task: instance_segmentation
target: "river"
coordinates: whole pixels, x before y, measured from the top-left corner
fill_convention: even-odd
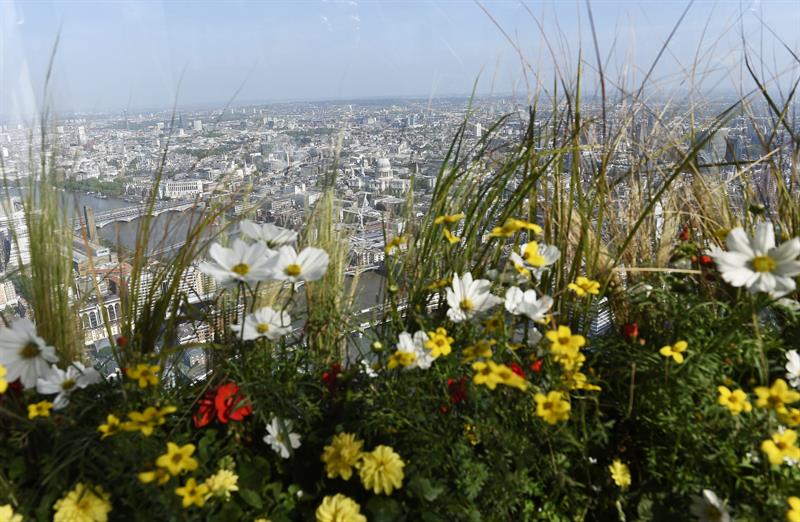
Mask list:
[[[198,219],[199,213],[188,210],[180,212],[165,212],[153,218],[151,222],[151,232],[149,244],[149,251],[162,249],[164,246],[182,242],[194,219]],[[76,210],[80,213],[85,205],[91,207],[96,214],[111,210],[133,206],[137,204],[113,197],[101,198],[81,191],[64,192],[64,201],[69,216],[74,217]],[[129,251],[135,248],[136,236],[143,218],[137,218],[129,222],[114,222],[99,228],[98,234],[111,245],[120,245]],[[375,306],[381,298],[385,277],[377,272],[364,272],[360,277],[354,308],[359,310]],[[19,189],[11,189],[11,195],[20,195]],[[210,229],[209,234],[216,230]]]

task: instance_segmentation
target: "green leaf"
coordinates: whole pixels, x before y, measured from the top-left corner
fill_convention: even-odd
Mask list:
[[[370,515],[369,520],[373,522],[392,522],[402,520],[402,510],[398,502],[388,497],[378,496],[374,496],[366,503],[366,508]]]
[[[239,491],[241,497],[245,502],[251,506],[256,509],[262,509],[263,505],[261,498],[255,491],[248,489],[243,489]]]
[[[239,485],[254,490],[261,490],[262,485],[270,479],[270,469],[269,462],[262,457],[258,456],[251,459],[242,461],[239,466]]]
[[[198,444],[198,456],[200,460],[204,462],[208,460],[209,448],[216,440],[216,436],[217,432],[215,429],[208,429],[200,440]]]
[[[242,520],[244,517],[244,513],[241,507],[234,502],[226,502],[218,513],[214,515],[214,520],[222,522],[236,522]]]
[[[434,486],[428,478],[422,477],[417,475],[412,478],[408,486],[414,495],[429,502],[432,502],[441,495],[444,489],[442,486]]]

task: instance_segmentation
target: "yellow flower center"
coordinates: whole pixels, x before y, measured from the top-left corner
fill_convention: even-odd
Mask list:
[[[565,346],[570,344],[571,338],[570,336],[561,336],[563,337],[559,337],[558,340],[559,344],[564,345],[566,345]]]
[[[757,272],[770,272],[774,271],[777,265],[775,261],[771,257],[767,256],[757,256],[751,261],[753,269]]]
[[[292,263],[287,266],[286,265],[285,271],[286,275],[293,277],[298,277],[301,273],[301,269],[300,265]]]
[[[62,388],[64,391],[68,391],[72,389],[76,384],[75,380],[70,379],[68,379],[62,382]]]
[[[36,343],[30,342],[24,346],[19,355],[24,359],[32,359],[37,357],[40,355],[41,351],[39,347]]]
[[[231,268],[231,271],[236,274],[242,277],[248,274],[250,270],[250,266],[248,264],[244,263],[239,263]]]
[[[261,334],[267,333],[269,330],[269,325],[265,323],[259,323],[256,328],[257,332]]]
[[[173,463],[178,464],[182,461],[182,454],[180,453],[176,453],[172,455],[171,459]]]
[[[472,301],[468,298],[464,298],[460,303],[460,306],[461,310],[466,311],[470,311],[474,309],[474,305]]]

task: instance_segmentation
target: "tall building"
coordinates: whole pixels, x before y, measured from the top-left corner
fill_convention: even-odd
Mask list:
[[[17,268],[30,262],[29,235],[20,197],[12,197],[0,202],[0,263],[2,270]]]
[[[9,280],[7,280],[0,283],[0,308],[3,308],[17,304],[18,300],[15,288],[13,282]]]
[[[197,119],[193,121],[193,130],[199,132],[203,130],[203,125],[201,120]]]
[[[83,225],[85,226],[88,238],[91,242],[96,243],[98,242],[98,234],[93,208],[84,205],[83,210]]]

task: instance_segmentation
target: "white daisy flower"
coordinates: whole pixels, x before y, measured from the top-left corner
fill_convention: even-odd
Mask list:
[[[800,387],[800,354],[795,350],[790,350],[785,354],[787,361],[785,366],[786,372],[786,377],[792,387],[796,388]]]
[[[791,312],[796,313],[800,312],[800,303],[796,300],[784,297],[777,300],[775,304],[788,310]]]
[[[278,251],[275,261],[273,275],[274,279],[294,282],[302,280],[309,281],[314,281],[320,279],[326,272],[329,261],[329,256],[324,250],[313,247],[308,247],[304,249],[298,254],[294,248],[290,246],[283,246]]]
[[[300,447],[301,443],[301,436],[296,433],[292,433],[292,422],[288,420],[282,420],[277,417],[273,417],[271,423],[267,425],[267,430],[268,434],[263,438],[264,442],[270,445],[273,450],[285,459],[289,458],[292,450]]]
[[[270,279],[272,274],[272,264],[275,253],[262,243],[256,243],[249,245],[240,239],[235,239],[231,248],[225,248],[215,242],[209,249],[209,255],[214,262],[204,261],[199,264],[199,268],[202,272],[214,277],[222,287],[232,287],[241,282],[252,284]]]
[[[553,306],[553,300],[550,296],[544,295],[539,300],[534,290],[530,289],[523,292],[519,287],[511,287],[506,291],[505,298],[505,307],[508,312],[514,315],[524,315],[533,321],[543,321],[548,311]]]
[[[231,325],[230,328],[237,333],[242,332],[242,339],[246,341],[257,339],[261,337],[265,337],[270,340],[275,340],[291,332],[291,319],[289,314],[284,311],[277,311],[270,307],[263,307],[244,317],[241,324],[235,325]]]
[[[273,249],[294,244],[297,241],[298,233],[291,230],[279,227],[269,223],[260,225],[248,220],[244,220],[240,222],[240,230],[246,236],[256,241],[263,242],[268,248]]]
[[[102,380],[101,375],[93,368],[86,368],[81,362],[73,362],[66,370],[62,370],[55,365],[52,365],[49,372],[43,377],[38,378],[36,385],[37,392],[44,395],[57,394],[53,402],[53,410],[61,410],[69,404],[69,395],[77,389],[82,389],[92,384],[96,384]]]
[[[690,507],[690,513],[696,517],[699,522],[730,522],[731,519],[726,506],[724,502],[716,496],[714,492],[708,489],[704,489],[701,496],[692,496],[692,503]]]
[[[715,247],[707,253],[715,260],[723,279],[734,287],[745,287],[750,292],[768,292],[775,297],[780,297],[794,290],[796,286],[793,278],[800,274],[800,262],[797,258],[800,254],[800,238],[794,238],[776,247],[773,227],[770,223],[762,222],[757,225],[754,236],[750,239],[741,227],[733,229],[726,238],[727,252]]]
[[[361,359],[360,364],[361,368],[365,375],[370,378],[374,378],[378,376],[377,372],[375,370],[370,362],[365,359]]]
[[[541,278],[542,274],[559,259],[561,254],[558,248],[554,246],[535,242],[529,242],[520,246],[520,253],[512,252],[510,255],[510,259],[517,271],[524,274],[529,273],[536,279]]]
[[[5,380],[11,383],[19,378],[24,388],[33,388],[36,384],[38,378],[48,373],[50,364],[58,361],[54,347],[46,345],[45,341],[37,335],[35,326],[29,319],[23,318],[12,322],[10,327],[0,329],[0,362],[7,370]]]
[[[503,300],[489,292],[490,282],[484,279],[474,280],[470,272],[466,272],[460,278],[458,274],[453,275],[452,287],[448,287],[446,291],[447,302],[450,308],[447,313],[448,318],[455,323],[461,322],[474,316],[478,313],[488,310]]]
[[[428,340],[428,336],[425,332],[421,330],[412,335],[405,331],[400,333],[397,346],[397,350],[403,352],[412,353],[416,356],[412,364],[405,368],[410,369],[417,368],[425,370],[429,369],[436,358],[432,355],[431,351],[423,347]]]

